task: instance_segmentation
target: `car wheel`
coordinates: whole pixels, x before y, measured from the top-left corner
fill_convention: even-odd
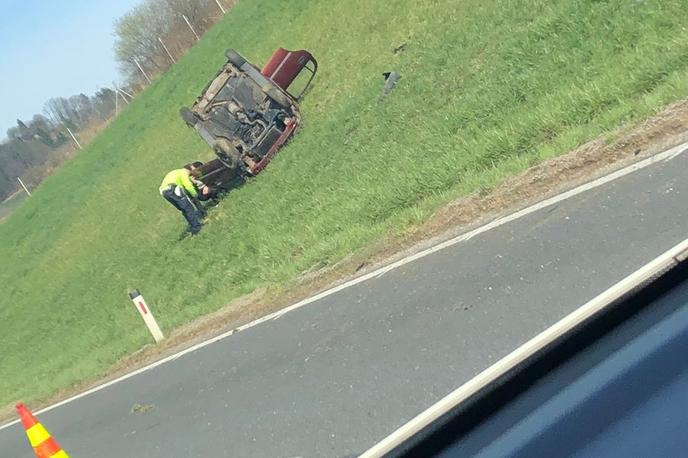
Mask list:
[[[214,150],[216,155],[224,165],[231,169],[234,169],[240,166],[241,160],[241,155],[237,149],[226,139],[222,138],[218,138],[215,143]]]
[[[228,49],[225,51],[225,55],[228,61],[229,62],[239,68],[244,65],[247,61],[238,53],[234,50],[232,49]]]
[[[188,126],[193,128],[198,123],[200,119],[192,110],[187,107],[180,108],[180,115],[183,120]]]

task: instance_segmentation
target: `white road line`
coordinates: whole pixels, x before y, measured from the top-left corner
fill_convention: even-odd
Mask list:
[[[563,193],[545,200],[512,214],[497,219],[476,229],[443,242],[339,285],[280,310],[202,342],[129,373],[40,410],[34,413],[39,414],[47,412],[147,371],[230,336],[270,320],[276,319],[292,311],[370,279],[379,277],[394,269],[459,243],[470,239],[478,235],[594,188],[598,187],[624,176],[659,162],[671,160],[688,150],[687,142],[616,171]],[[18,423],[18,419],[9,423],[0,426],[0,430]]]
[[[686,259],[688,251],[688,238],[589,301],[491,366],[450,393],[422,412],[362,454],[360,458],[377,458],[385,456],[401,444],[412,437],[458,405],[475,395],[501,377],[581,324],[591,319],[633,289]]]

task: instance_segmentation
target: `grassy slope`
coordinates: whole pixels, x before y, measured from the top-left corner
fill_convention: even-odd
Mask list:
[[[23,191],[16,193],[4,201],[0,203],[0,222],[10,214],[24,202],[27,196]]]
[[[280,285],[312,266],[330,263],[384,235],[401,231],[426,217],[441,203],[479,188],[489,188],[509,174],[574,147],[620,125],[645,117],[671,101],[688,96],[688,12],[679,1],[587,1],[405,0],[333,2],[329,0],[283,0],[275,10],[275,1],[243,1],[167,74],[151,86],[81,154],[48,180],[0,228],[0,283],[4,288],[0,308],[0,406],[21,397],[34,399],[106,370],[115,360],[149,341],[128,299],[127,290],[138,286],[153,304],[163,328],[168,329],[214,309],[259,286]],[[179,215],[156,193],[164,172],[191,159],[210,157],[209,149],[178,119],[178,107],[190,103],[223,60],[223,49],[233,46],[255,62],[263,62],[276,46],[311,49],[322,68],[303,107],[306,123],[302,131],[261,176],[223,202],[200,237],[177,242],[183,224]],[[376,102],[382,86],[381,72],[396,68],[404,77],[386,102]],[[405,52],[394,56],[392,48],[407,42]]]

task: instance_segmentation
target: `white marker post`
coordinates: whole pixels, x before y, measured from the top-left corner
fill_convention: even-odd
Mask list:
[[[136,308],[143,319],[150,332],[157,343],[164,339],[164,336],[157,323],[150,309],[147,305],[140,292],[136,289],[129,293],[129,294]]]

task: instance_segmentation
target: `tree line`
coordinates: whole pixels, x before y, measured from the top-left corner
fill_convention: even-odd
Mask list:
[[[116,114],[116,96],[122,105],[124,96],[116,93],[117,88],[103,88],[91,96],[80,94],[69,97],[55,97],[45,103],[42,113],[36,114],[29,120],[18,120],[16,125],[7,130],[5,141],[0,142],[0,202],[19,189],[18,176],[30,187],[34,187],[75,152],[76,148],[67,130],[77,134],[99,129]],[[136,63],[151,77],[162,73],[197,41],[196,35],[200,36],[222,17],[222,10],[228,11],[237,0],[145,0],[116,21],[114,25],[115,42],[114,51],[124,83],[125,93],[134,95],[145,85],[146,81]]]
[[[77,133],[104,123],[114,115],[115,107],[115,91],[104,87],[90,97],[82,93],[67,98],[63,97],[52,98],[45,103],[43,113],[35,114],[30,120],[24,121],[18,119],[16,125],[7,130],[5,140],[0,143],[0,200],[3,200],[18,189],[17,177],[21,177],[29,187],[36,187],[41,180],[76,150],[67,129]]]

